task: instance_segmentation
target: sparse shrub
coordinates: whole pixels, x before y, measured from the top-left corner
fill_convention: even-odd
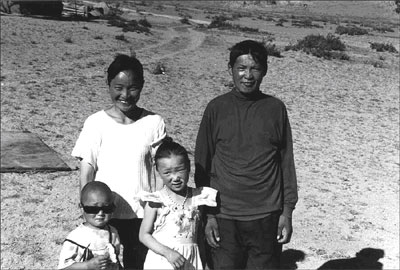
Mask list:
[[[237,25],[233,25],[233,28],[237,29],[244,32],[259,32],[259,29],[255,28],[247,27],[242,27]]]
[[[152,26],[145,17],[144,19],[140,19],[138,22],[139,24],[145,27],[149,28],[153,27]]]
[[[186,13],[179,13],[178,15],[183,18],[185,18],[185,17],[189,19],[193,18],[192,17],[190,14]]]
[[[161,10],[161,11],[165,9],[165,8],[162,4],[158,4],[155,8],[155,9],[160,10]]]
[[[293,20],[292,23],[293,26],[308,28],[321,28],[323,27],[317,24],[313,24],[312,20],[308,18],[307,19],[299,20]]]
[[[222,15],[217,15],[219,16],[214,16],[211,22],[208,27],[209,28],[222,28],[231,26],[230,24],[226,22],[227,20],[227,18],[226,17]]]
[[[278,58],[282,58],[284,56],[282,56],[280,51],[276,46],[275,44],[269,43],[264,43],[265,48],[267,49],[268,55],[269,56],[273,56]]]
[[[68,37],[63,40],[67,43],[73,43],[73,41],[71,37]]]
[[[394,30],[388,26],[374,26],[372,29],[378,32],[384,33],[389,32],[394,32]]]
[[[125,26],[126,22],[126,21],[121,18],[117,18],[113,17],[115,18],[111,18],[108,20],[108,24],[111,26],[119,27],[121,28]]]
[[[301,50],[307,53],[307,54],[311,54],[318,57],[330,60],[330,59],[349,60],[349,56],[343,52],[346,48],[345,44],[341,41],[339,37],[335,37],[333,34],[329,34],[325,37],[321,35],[308,35],[303,39],[298,41],[296,45],[289,45],[285,47],[285,50],[294,50],[296,51]]]
[[[232,20],[236,20],[244,16],[243,15],[243,14],[239,12],[236,12],[232,14]]]
[[[86,26],[83,26],[82,29],[88,30],[90,29]]]
[[[384,63],[381,61],[372,61],[372,63],[371,63],[373,67],[378,68],[383,68],[384,67]]]
[[[346,34],[354,36],[355,35],[364,35],[368,34],[368,33],[367,29],[358,27],[354,25],[340,26],[340,25],[336,28],[335,33],[341,35]]]
[[[132,20],[128,21],[118,16],[113,16],[112,18],[108,19],[108,23],[109,25],[121,28],[123,32],[135,32],[142,33],[142,32],[146,33],[150,33],[150,29],[146,26],[141,25],[143,24],[147,24],[148,23],[151,27],[150,23],[147,22],[147,20],[140,20],[142,24],[139,24],[136,20]]]
[[[189,24],[190,26],[190,22],[188,18],[186,17],[182,17],[184,18],[180,19],[180,22],[183,24]]]
[[[391,53],[395,53],[399,52],[397,50],[392,44],[388,43],[382,43],[372,42],[371,44],[370,42],[370,47],[378,52],[384,52],[386,51]]]
[[[237,30],[245,32],[259,32],[259,29],[247,27],[244,26],[244,27],[226,22],[226,21],[228,18],[223,15],[218,15],[220,16],[215,16],[212,21],[208,26],[209,29],[213,28],[224,29]]]
[[[161,74],[165,74],[165,70],[166,70],[164,65],[163,64],[163,63],[158,62],[152,71],[152,74],[158,75]]]
[[[129,42],[128,41],[124,35],[123,34],[115,36],[115,39],[120,40],[125,42]]]
[[[103,37],[98,35],[97,35],[93,37],[95,38],[93,39],[98,40],[103,40]]]
[[[285,22],[287,22],[289,21],[283,18],[279,18],[279,19],[275,25],[278,26],[283,26],[284,21]]]

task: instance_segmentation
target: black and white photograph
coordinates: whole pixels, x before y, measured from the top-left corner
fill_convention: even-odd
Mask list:
[[[176,270],[219,269],[373,269],[400,270],[400,143],[400,0],[372,1],[257,0],[253,1],[131,0],[1,0],[0,10],[1,156],[1,269],[172,269]]]

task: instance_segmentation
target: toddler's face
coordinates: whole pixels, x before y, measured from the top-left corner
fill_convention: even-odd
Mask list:
[[[104,228],[110,220],[112,213],[114,209],[114,203],[113,205],[112,195],[104,192],[98,191],[89,192],[82,202],[83,215],[86,221],[86,225],[87,225],[93,228]]]
[[[170,157],[164,158],[157,160],[157,170],[163,182],[168,188],[177,193],[186,192],[187,183],[189,178],[189,169],[186,162],[184,157],[179,155],[171,155]]]

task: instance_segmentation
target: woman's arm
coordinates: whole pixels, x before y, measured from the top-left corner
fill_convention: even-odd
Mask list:
[[[88,183],[94,181],[96,172],[92,165],[82,160],[81,162],[80,175],[80,190],[78,191],[81,191],[84,186]]]
[[[157,241],[152,235],[153,231],[154,223],[156,219],[157,213],[158,208],[149,206],[152,203],[147,203],[144,210],[144,217],[140,227],[139,236],[139,240],[146,246],[154,252],[166,258],[171,264],[175,269],[179,268],[183,266],[185,262],[185,258],[181,254],[166,246]]]

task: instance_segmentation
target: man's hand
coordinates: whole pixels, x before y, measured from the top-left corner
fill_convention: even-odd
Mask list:
[[[281,215],[280,215],[279,219],[277,235],[278,243],[285,244],[289,243],[290,241],[293,230],[292,225],[292,219],[288,217]]]
[[[219,246],[220,237],[219,236],[219,230],[217,221],[215,217],[209,217],[207,220],[207,222],[205,228],[205,233],[208,244],[213,248],[218,248]]]

